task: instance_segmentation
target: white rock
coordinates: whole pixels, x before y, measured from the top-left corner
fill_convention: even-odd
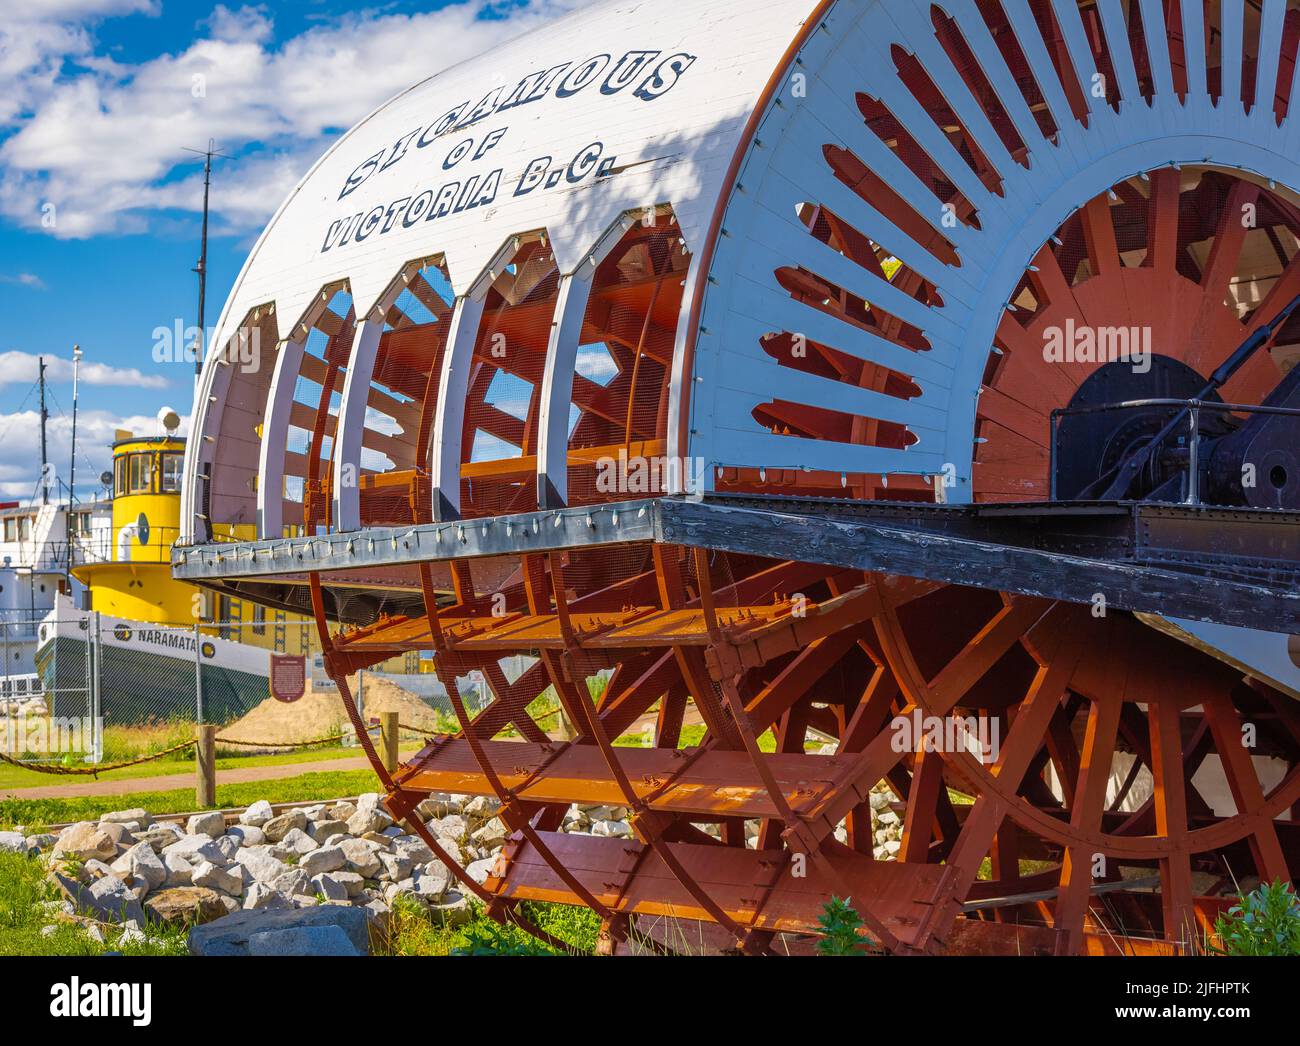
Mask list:
[[[443,837],[437,840],[450,859],[456,863],[463,866],[466,862],[466,857],[460,845],[453,840]],[[429,859],[423,863],[441,863],[440,859],[436,858],[431,855]]]
[[[267,848],[253,847],[240,848],[236,854],[235,861],[246,868],[257,883],[269,883],[288,870],[288,865],[271,855]]]
[[[338,871],[329,874],[346,888],[349,898],[359,896],[365,885],[364,878],[358,873],[347,871]]]
[[[265,835],[261,828],[255,826],[239,824],[228,828],[226,835],[237,840],[240,846],[254,846],[265,845],[266,841]]]
[[[349,898],[348,885],[334,874],[328,873],[322,873],[312,878],[311,883],[316,892],[329,901],[347,901]]]
[[[400,854],[380,853],[379,857],[384,869],[379,873],[381,877],[393,882],[398,882],[409,877],[414,863],[411,858]]]
[[[307,854],[318,848],[318,843],[302,829],[293,828],[279,841],[280,848],[287,848],[298,854]]]
[[[243,908],[247,910],[256,909],[285,909],[291,907],[289,900],[282,894],[275,890],[268,884],[261,882],[255,882],[248,890],[244,898]]]
[[[347,820],[347,829],[353,836],[362,836],[369,832],[378,832],[392,824],[392,819],[383,810],[366,808],[368,809],[360,809]]]
[[[444,925],[454,927],[469,922],[473,914],[467,899],[457,891],[451,890],[446,893],[441,902],[428,905],[430,912],[441,915]]]
[[[279,892],[291,898],[302,896],[311,897],[313,893],[310,879],[301,869],[291,868],[273,880],[270,885]]]
[[[192,867],[184,855],[176,853],[164,853],[161,858],[163,864],[167,871],[167,878],[164,884],[169,887],[191,885]]]
[[[156,853],[161,854],[165,847],[179,840],[185,836],[185,832],[177,825],[169,822],[162,822],[150,826],[142,832],[134,833],[133,838],[139,841],[144,841],[149,843]]]
[[[468,824],[464,816],[456,814],[450,814],[444,817],[430,821],[427,826],[430,832],[436,836],[447,836],[459,842],[464,840],[468,833]]]
[[[260,827],[275,816],[271,803],[265,800],[259,800],[248,807],[238,819],[241,824]]]
[[[341,848],[349,868],[367,879],[376,875],[382,866],[376,851],[376,845],[366,840],[350,839],[341,843]]]
[[[156,889],[166,882],[168,875],[167,868],[148,842],[140,842],[130,848],[112,864],[112,868],[115,873],[138,877],[146,882],[149,889]]]
[[[91,859],[110,860],[116,856],[117,852],[116,840],[107,828],[88,821],[70,825],[61,832],[53,851],[55,855],[83,861]]]
[[[321,818],[323,819],[309,820],[306,832],[318,843],[324,844],[331,836],[347,834],[347,821]]]
[[[496,815],[501,805],[498,800],[484,796],[479,796],[474,798],[463,807],[463,812],[468,818],[476,820],[485,820]]]
[[[210,861],[215,864],[225,865],[228,861],[223,850],[219,848],[216,841],[206,835],[188,835],[165,847],[163,853],[183,856],[192,863],[202,860]]]
[[[307,819],[304,813],[299,809],[293,809],[279,815],[266,822],[261,827],[268,841],[273,842],[279,842],[293,829],[304,830],[307,824]]]
[[[18,854],[28,852],[27,840],[23,833],[14,831],[2,831],[0,835],[0,852]]]
[[[126,824],[135,823],[145,827],[152,825],[152,819],[149,813],[140,807],[126,810],[110,812],[100,815],[100,823],[115,823]]]
[[[48,833],[39,833],[34,835],[27,835],[26,842],[28,851],[32,853],[44,853],[50,850],[55,844],[58,838],[56,834]]]
[[[418,898],[429,903],[435,903],[441,900],[450,886],[450,872],[440,864],[427,866],[418,876],[413,877],[412,893]]]
[[[147,936],[137,927],[130,926],[123,930],[116,942],[119,947],[131,944],[146,944],[148,940]]]
[[[458,814],[462,812],[463,804],[458,798],[442,793],[433,793],[420,802],[416,808],[417,813],[421,818],[430,819],[440,818],[449,814]]]
[[[140,906],[139,901],[125,882],[113,874],[109,874],[95,881],[90,887],[88,893],[97,905],[97,915],[116,921],[134,918],[138,921],[143,919],[143,910]]]
[[[213,841],[222,854],[225,859],[225,863],[230,863],[241,846],[241,842],[238,837],[231,835],[225,835]]]
[[[478,846],[490,848],[502,844],[510,833],[499,817],[493,817],[481,827],[472,833],[471,838]]]
[[[320,874],[334,871],[344,868],[347,862],[343,849],[339,846],[332,845],[321,847],[305,855],[297,865],[304,873],[313,878]]]
[[[491,873],[496,863],[496,859],[490,857],[471,862],[466,869],[467,873],[477,882],[481,884],[485,883]]]
[[[390,906],[383,900],[379,898],[375,898],[366,903],[363,907],[366,912],[368,919],[375,920],[379,919],[387,915],[391,910]]]
[[[408,857],[413,863],[420,864],[434,859],[433,853],[423,840],[413,836],[403,836],[394,840],[393,853]]]
[[[191,885],[209,888],[233,896],[238,896],[243,893],[245,884],[241,875],[205,861],[193,868],[191,876]]]
[[[226,831],[224,816],[219,812],[214,811],[192,815],[187,821],[186,830],[188,835],[205,835],[214,839],[221,837]]]

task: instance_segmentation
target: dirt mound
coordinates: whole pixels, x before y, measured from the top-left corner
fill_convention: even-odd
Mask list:
[[[221,729],[218,736],[241,741],[291,743],[305,741],[338,733],[349,727],[348,716],[338,691],[314,690],[309,682],[307,692],[297,702],[285,703],[269,697],[238,720]],[[368,720],[385,712],[397,711],[400,723],[427,729],[436,729],[437,719],[435,711],[420,698],[387,679],[366,674],[363,680],[364,714]],[[356,693],[356,675],[347,680]]]

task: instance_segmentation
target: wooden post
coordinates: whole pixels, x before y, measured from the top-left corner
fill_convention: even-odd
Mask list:
[[[391,773],[396,771],[399,759],[398,754],[399,712],[394,711],[381,712],[381,760],[385,768]]]
[[[198,724],[196,731],[197,744],[195,748],[196,766],[196,808],[202,809],[216,805],[216,787],[215,744],[217,727],[212,724]]]

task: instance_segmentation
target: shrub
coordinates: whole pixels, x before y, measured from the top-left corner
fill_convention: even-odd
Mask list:
[[[1290,885],[1276,880],[1270,884],[1262,884],[1253,891],[1240,898],[1240,903],[1232,907],[1215,921],[1215,933],[1222,943],[1221,952],[1228,955],[1263,956],[1300,956],[1300,903]]]
[[[842,899],[833,896],[824,906],[818,921],[823,935],[815,944],[817,955],[834,956],[862,954],[864,942],[857,932],[864,922],[848,898]]]

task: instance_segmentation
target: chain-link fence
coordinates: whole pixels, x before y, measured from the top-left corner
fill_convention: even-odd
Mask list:
[[[40,764],[59,759],[66,765],[112,763],[172,748],[193,739],[197,723],[214,724],[236,752],[247,754],[329,738],[344,747],[357,744],[337,686],[325,673],[314,623],[257,608],[252,619],[170,627],[117,618],[96,612],[62,611],[42,618],[0,621],[0,639],[7,667],[0,677],[0,751],[13,759]],[[376,724],[383,712],[397,712],[406,740],[457,729],[452,706],[427,652],[411,651],[349,677],[349,687],[367,723]],[[483,708],[493,696],[486,679],[478,672],[458,681],[461,693],[472,712]],[[534,663],[531,657],[512,657],[500,662],[507,681],[514,681]]]

